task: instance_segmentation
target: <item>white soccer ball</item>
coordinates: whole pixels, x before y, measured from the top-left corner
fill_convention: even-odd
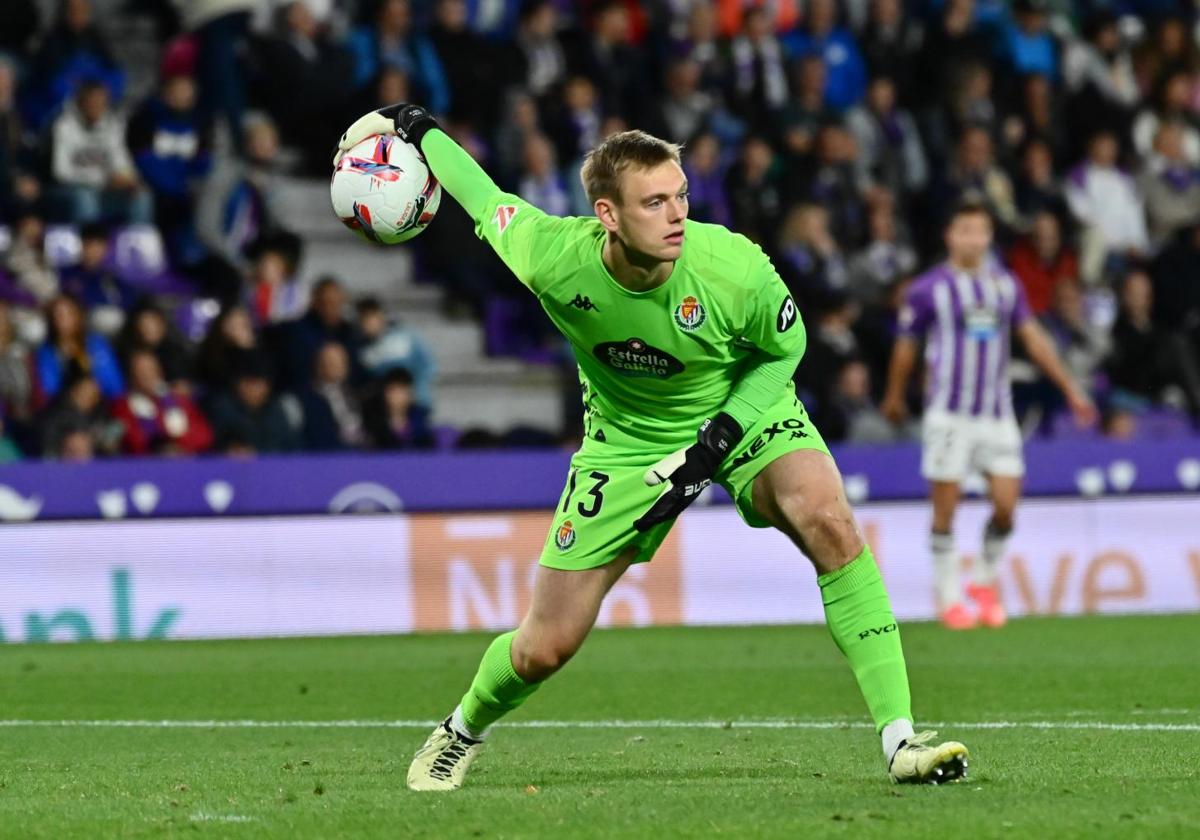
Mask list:
[[[370,241],[382,244],[396,244],[415,237],[433,220],[441,200],[441,187],[414,146],[394,136],[374,135],[362,141],[343,154],[331,178],[330,192],[334,211],[345,225]]]

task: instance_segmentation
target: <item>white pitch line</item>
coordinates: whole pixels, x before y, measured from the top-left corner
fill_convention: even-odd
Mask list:
[[[56,720],[0,719],[0,728],[131,728],[198,729],[422,729],[440,725],[440,720],[187,720]],[[873,725],[865,721],[801,720],[739,720],[729,721],[707,720],[584,720],[578,721],[530,720],[499,724],[502,728],[523,729],[743,729],[810,730],[873,729]],[[928,726],[950,729],[998,730],[1003,729],[1200,732],[1200,723],[1122,723],[1074,720],[1070,721],[1002,721],[928,722]]]

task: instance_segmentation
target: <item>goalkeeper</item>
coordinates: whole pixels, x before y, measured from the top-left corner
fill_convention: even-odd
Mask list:
[[[395,134],[420,149],[434,175],[475,221],[476,229],[537,299],[573,348],[579,367],[585,412],[585,438],[572,463],[540,560],[529,611],[517,629],[497,637],[486,650],[474,680],[453,713],[435,730],[412,761],[406,782],[414,791],[459,789],[492,724],[521,705],[578,650],[591,629],[606,594],[631,564],[650,561],[680,513],[714,480],[728,490],[746,524],[782,531],[815,564],[829,631],[850,664],[880,736],[889,774],[895,782],[942,782],[965,775],[968,750],[959,742],[929,743],[934,733],[914,734],[908,681],[899,631],[878,569],[844,496],[841,477],[819,433],[794,393],[791,377],[806,347],[805,330],[793,300],[764,253],[749,240],[720,226],[688,221],[688,188],[676,146],[635,130],[608,137],[586,157],[580,176],[596,217],[552,217],[498,187],[420,106],[400,104],[367,114],[350,127],[339,143],[338,155],[372,134]]]

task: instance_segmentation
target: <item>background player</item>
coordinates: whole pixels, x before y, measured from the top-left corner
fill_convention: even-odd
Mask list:
[[[899,633],[881,577],[847,504],[838,471],[793,390],[791,377],[805,347],[805,332],[794,303],[761,249],[720,226],[687,222],[687,187],[676,146],[636,131],[615,134],[588,155],[581,176],[597,217],[554,218],[499,188],[420,106],[396,105],[362,117],[341,138],[339,154],[373,133],[394,133],[421,149],[434,175],[475,221],[476,229],[539,301],[576,352],[585,402],[585,440],[571,461],[571,471],[542,553],[528,613],[517,630],[494,639],[461,703],[418,752],[408,772],[408,786],[419,791],[458,788],[490,725],[522,703],[577,651],[596,619],[603,597],[631,563],[649,561],[680,513],[715,479],[730,491],[741,515],[753,527],[777,527],[803,549],[815,565],[830,632],[848,659],[878,729],[893,780],[935,783],[965,774],[967,750],[956,741],[928,747],[932,732],[914,736],[908,683]]]
[[[1021,434],[1014,416],[1008,370],[1012,330],[1020,337],[1029,355],[1063,393],[1080,425],[1095,422],[1095,409],[1085,392],[1069,377],[1050,340],[1032,317],[1022,285],[991,256],[993,222],[983,204],[965,202],[954,211],[944,232],[948,259],[918,278],[910,288],[900,314],[900,334],[894,346],[886,394],[880,409],[895,423],[906,415],[905,392],[922,337],[928,335],[926,404],[923,419],[922,475],[929,481],[933,512],[930,546],[934,563],[938,604],[944,626],[969,630],[980,622],[996,628],[1007,620],[996,591],[996,569],[1011,533],[1024,470]],[[952,526],[962,482],[973,469],[985,474],[993,510],[984,530],[981,555],[972,566],[972,582],[966,590],[978,610],[977,616],[964,604]]]

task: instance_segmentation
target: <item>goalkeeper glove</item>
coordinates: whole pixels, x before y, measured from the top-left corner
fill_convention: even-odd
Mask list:
[[[669,481],[670,487],[662,493],[651,508],[634,523],[635,530],[643,532],[662,522],[675,518],[698,497],[701,492],[711,484],[713,475],[721,462],[744,436],[739,424],[728,414],[722,412],[705,422],[699,429],[697,443],[674,452],[653,465],[644,476],[645,483],[651,487]]]
[[[355,121],[342,136],[335,151],[333,162],[336,166],[345,152],[363,140],[376,134],[397,135],[403,140],[415,146],[420,152],[420,143],[426,133],[431,129],[440,127],[432,115],[421,106],[402,103],[397,103],[366,114]]]

